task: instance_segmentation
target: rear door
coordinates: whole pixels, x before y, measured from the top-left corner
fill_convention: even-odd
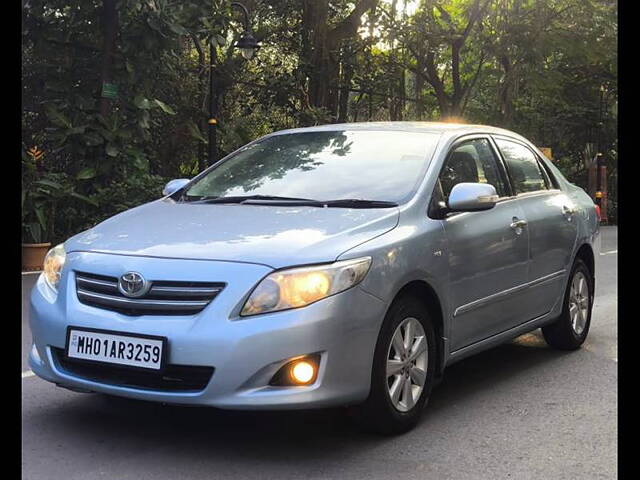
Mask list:
[[[571,258],[577,236],[576,217],[576,206],[569,196],[559,188],[558,182],[546,168],[533,150],[525,143],[509,137],[493,136],[505,162],[518,203],[526,218],[529,237],[529,257],[527,307],[532,318],[548,313],[552,308],[555,302],[560,300],[564,291],[564,279],[570,266]]]
[[[451,347],[454,351],[504,331],[526,320],[526,315],[522,309],[521,289],[527,280],[528,256],[528,233],[526,229],[515,226],[516,222],[525,220],[525,215],[520,205],[512,195],[503,166],[488,136],[466,137],[453,145],[441,171],[431,205],[446,202],[451,189],[459,182],[489,183],[495,187],[500,199],[494,208],[484,211],[456,213],[449,213],[442,220],[446,237],[449,268],[449,299],[454,311],[451,323]]]

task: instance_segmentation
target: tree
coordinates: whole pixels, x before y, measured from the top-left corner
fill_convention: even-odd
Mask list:
[[[479,33],[482,27],[482,20],[492,0],[450,1],[445,3],[438,0],[424,1],[423,6],[403,29],[402,37],[404,44],[413,56],[413,62],[408,65],[409,69],[432,87],[438,102],[441,117],[459,117],[463,115],[474,88],[484,66],[486,51],[486,47]]]
[[[326,109],[333,118],[337,115],[337,110],[339,86],[339,70],[338,49],[341,44],[353,39],[356,35],[361,22],[361,18],[366,11],[374,8],[379,0],[358,0],[349,14],[341,18],[337,15],[331,15],[329,0],[303,0],[302,33],[303,37],[302,60],[308,81],[303,101],[311,107]]]
[[[555,160],[571,180],[586,187],[585,150],[593,151],[599,134],[610,172],[615,170],[617,159],[617,3],[613,0],[322,0],[243,0],[251,13],[253,33],[263,46],[249,63],[232,47],[242,28],[238,13],[227,0],[23,0],[22,86],[24,152],[35,146],[45,154],[37,169],[24,160],[23,188],[49,178],[90,202],[71,195],[56,200],[55,209],[39,206],[56,218],[45,222],[60,240],[120,210],[159,197],[162,183],[171,178],[192,176],[204,168],[209,97],[209,61],[213,51],[214,100],[218,105],[218,148],[220,157],[273,130],[340,121],[395,120],[431,120],[461,116],[464,121],[505,126],[553,149]],[[598,125],[600,85],[608,85],[603,126]],[[26,202],[28,223],[41,222],[31,202]]]

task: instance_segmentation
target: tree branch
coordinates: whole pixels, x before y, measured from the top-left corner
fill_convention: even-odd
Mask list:
[[[480,60],[478,66],[474,75],[470,81],[465,85],[464,89],[463,104],[461,110],[462,113],[465,110],[472,91],[475,85],[481,71],[485,58],[485,53],[483,50],[481,53]]]
[[[328,37],[335,46],[338,42],[355,34],[360,23],[360,19],[365,12],[376,7],[379,0],[360,0],[355,6],[353,11],[348,16],[329,31]]]

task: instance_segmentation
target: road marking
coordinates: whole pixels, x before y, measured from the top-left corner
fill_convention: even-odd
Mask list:
[[[41,271],[25,271],[20,273],[24,276],[25,275],[39,274],[43,272]]]
[[[35,374],[33,371],[29,370],[28,371],[22,372],[22,376],[23,380],[25,378],[31,377],[36,375]]]
[[[616,254],[619,252],[616,250],[611,250],[613,251],[602,252],[599,254],[603,256],[605,255]]]

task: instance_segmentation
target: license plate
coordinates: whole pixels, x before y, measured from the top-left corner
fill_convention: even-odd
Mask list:
[[[154,370],[161,370],[163,366],[163,361],[166,348],[166,338],[153,336],[125,334],[101,330],[92,330],[69,327],[68,332],[66,353],[68,358],[86,361],[119,365]]]

